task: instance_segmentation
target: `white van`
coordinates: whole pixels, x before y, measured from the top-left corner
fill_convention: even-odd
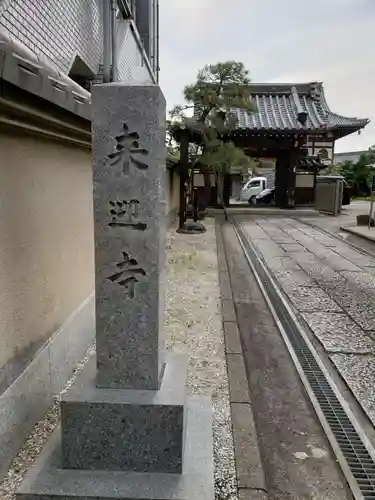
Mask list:
[[[241,201],[248,201],[249,204],[256,204],[256,196],[261,192],[267,188],[267,179],[264,177],[254,177],[249,180],[244,186],[241,191]]]

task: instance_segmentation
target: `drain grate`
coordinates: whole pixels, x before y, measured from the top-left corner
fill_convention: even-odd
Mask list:
[[[312,352],[277,292],[259,257],[238,222],[234,221],[237,236],[241,242],[248,259],[262,284],[270,302],[288,338],[297,359],[315,397],[339,449],[346,462],[347,467],[342,467],[349,484],[356,499],[375,500],[375,463],[330,384]],[[358,487],[353,488],[353,477]]]

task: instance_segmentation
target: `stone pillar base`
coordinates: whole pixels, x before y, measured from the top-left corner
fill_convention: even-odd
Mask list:
[[[75,383],[61,399],[61,415],[63,467],[69,469],[111,470],[177,473],[182,472],[184,433],[184,420],[185,386],[187,370],[187,359],[168,352],[160,355],[161,364],[164,368],[161,375],[161,382],[159,391],[147,390],[102,389],[95,386],[95,356],[90,360],[78,377]]]
[[[37,462],[30,470],[16,495],[17,500],[165,500],[214,500],[213,473],[212,433],[212,407],[210,398],[197,396],[187,398],[186,407],[185,443],[183,458],[183,472],[179,474],[153,473],[62,469],[61,464],[60,430],[56,431]]]
[[[19,500],[90,500],[149,500],[214,500],[213,477],[212,408],[210,398],[204,397],[185,398],[185,385],[187,370],[187,359],[169,352],[160,355],[164,368],[159,391],[139,390],[105,389],[97,388],[95,384],[96,367],[95,358],[90,359],[72,387],[61,397],[61,429],[55,432],[36,465],[31,468],[15,497]]]

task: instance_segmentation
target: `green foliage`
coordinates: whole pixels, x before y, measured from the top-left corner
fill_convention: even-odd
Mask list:
[[[219,140],[211,141],[211,142],[200,158],[201,163],[213,168],[214,171],[223,174],[229,173],[233,169],[239,170],[244,173],[247,173],[252,164],[252,159],[245,154],[241,149],[236,147],[233,142],[223,142]]]
[[[340,168],[340,166],[338,165],[330,164],[321,170],[319,175],[341,175]]]
[[[239,168],[247,171],[251,165],[251,161],[242,150],[236,147],[234,143],[228,141],[228,136],[237,126],[237,118],[233,112],[236,108],[244,109],[250,112],[256,111],[256,107],[251,98],[249,73],[242,62],[228,61],[204,66],[198,73],[196,81],[184,88],[185,105],[177,105],[170,112],[171,120],[167,126],[172,136],[180,128],[190,129],[196,136],[200,137],[200,143],[194,152],[189,151],[190,163],[199,165],[204,178],[205,187],[209,189],[211,185],[209,170],[214,169],[218,182],[218,192],[225,212],[223,197],[223,178],[222,174],[228,172],[232,168]],[[209,197],[206,190],[204,195],[206,199],[204,204],[207,205]],[[188,117],[186,112],[193,109],[193,117]]]
[[[251,98],[249,73],[242,62],[228,61],[209,65],[198,71],[196,82],[185,86],[184,91],[184,97],[187,104],[175,106],[170,112],[171,117],[183,119],[187,118],[185,112],[189,109],[194,109],[194,121],[198,123],[206,123],[207,119],[210,119],[211,126],[217,127],[224,124],[235,126],[232,115],[231,117],[229,112],[235,108],[241,108],[250,111],[256,111],[255,105]]]
[[[167,153],[173,157],[174,158],[178,160],[179,160],[180,157],[180,153],[179,148],[173,145],[167,145]]]
[[[249,169],[251,161],[245,154],[232,143],[227,143],[223,141],[224,136],[237,127],[237,120],[233,113],[234,108],[240,108],[251,112],[257,109],[251,98],[249,73],[242,62],[228,61],[209,65],[198,71],[196,82],[188,85],[184,89],[184,97],[187,104],[175,106],[170,112],[171,120],[168,125],[170,130],[175,126],[176,122],[187,128],[191,127],[196,131],[200,132],[202,139],[201,149],[202,157],[194,158],[204,165],[212,167],[217,171],[225,172],[229,171],[231,167]],[[185,112],[190,109],[194,109],[194,117],[188,117]]]
[[[250,85],[249,73],[242,62],[229,61],[206,66],[198,72],[197,81],[193,84],[187,85],[184,90],[184,97],[187,102],[195,107],[195,117],[198,122],[204,122],[214,109],[217,117],[221,111],[225,113],[234,108],[241,108],[251,111],[256,110],[251,99],[249,83]]]
[[[371,147],[368,153],[362,154],[357,162],[346,161],[339,165],[339,169],[341,174],[352,187],[354,195],[368,194],[371,184],[374,171],[372,166],[375,162],[375,148]]]

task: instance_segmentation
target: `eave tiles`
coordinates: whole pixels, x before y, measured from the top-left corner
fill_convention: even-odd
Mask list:
[[[257,106],[257,111],[251,114],[242,109],[234,110],[238,123],[238,129],[269,130],[297,130],[325,131],[339,129],[347,129],[348,133],[361,129],[369,123],[369,119],[361,119],[345,117],[331,112],[325,99],[323,85],[319,83],[314,82],[307,84],[252,84],[252,96]],[[307,113],[307,118],[304,124],[297,118],[301,112]]]

